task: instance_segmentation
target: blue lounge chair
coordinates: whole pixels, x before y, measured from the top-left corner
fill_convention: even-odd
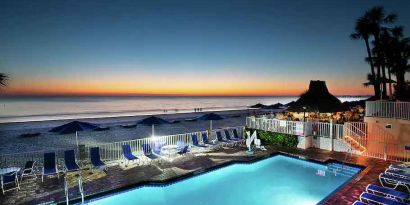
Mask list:
[[[197,134],[192,134],[191,136],[192,142],[195,147],[206,148],[209,146],[199,144],[198,137],[197,139]]]
[[[64,150],[64,154],[65,170],[66,172],[71,171],[78,171],[80,168],[76,162],[75,154],[74,150],[66,150],[65,152]]]
[[[236,144],[240,142],[240,140],[233,138],[232,139],[229,131],[230,130],[225,129],[224,131],[226,139],[229,141],[234,142],[232,143]]]
[[[238,133],[237,129],[233,129],[233,135],[234,139],[235,139],[239,140],[244,141],[243,138],[242,140]]]
[[[37,178],[37,177],[34,171],[35,161],[27,161],[25,165],[25,166],[21,172],[21,176],[20,181],[24,180],[23,179],[23,177],[27,176],[31,176],[35,178]]]
[[[144,155],[148,157],[148,156],[152,155],[151,147],[150,144],[142,144],[142,147]]]
[[[1,187],[3,195],[4,195],[5,192],[10,191],[15,189],[20,190],[17,174],[17,171],[13,172],[7,173],[3,175],[1,175]],[[15,186],[16,187],[11,187],[7,189],[5,187],[6,184],[8,186],[10,184],[14,184]]]
[[[180,140],[178,140],[177,143],[177,153],[184,150],[184,149],[188,150],[185,152],[190,151],[189,146],[190,145],[187,145],[184,141]],[[187,147],[189,148],[186,148]]]
[[[50,152],[52,153],[44,153],[44,165],[42,169],[42,183],[44,180],[44,176],[49,175],[54,175],[56,174],[59,179],[59,173],[57,167],[56,160],[56,156],[54,152]]]
[[[363,201],[374,204],[387,205],[404,205],[406,204],[398,201],[392,200],[394,199],[387,198],[380,196],[364,192],[360,195],[360,200]]]
[[[152,153],[152,149],[150,144],[144,144],[140,145],[142,146],[143,153],[146,158],[145,158],[148,163],[150,162],[149,159],[153,160],[158,158],[156,157],[158,156],[153,155]]]
[[[218,145],[212,142],[209,142],[207,132],[203,132],[201,135],[203,143],[211,149],[218,147],[215,145]]]
[[[100,155],[100,151],[99,147],[93,147],[91,148],[90,149],[90,156],[92,165],[97,168],[101,170],[107,170],[107,168],[104,162],[101,160]]]
[[[406,172],[410,172],[410,168],[406,166],[402,165],[398,165],[392,164],[389,166],[389,169],[397,170]]]
[[[159,142],[154,142],[154,149],[152,151],[153,154],[159,157],[161,157],[161,151],[163,144]]]
[[[385,172],[387,174],[402,178],[409,179],[410,179],[410,173],[408,173],[404,171],[394,170],[390,169],[386,169]]]
[[[356,200],[352,205],[369,205],[369,204],[359,201]]]
[[[393,188],[395,189],[400,186],[402,186],[406,188],[409,193],[410,193],[410,180],[402,178],[387,174],[383,173],[382,172],[379,176],[379,178],[380,182],[383,187],[387,187],[386,185],[394,186]]]
[[[375,185],[371,184],[369,184],[366,188],[366,192],[375,194],[380,195],[382,195],[386,197],[395,199],[402,202],[408,202],[410,198],[410,195],[406,193],[402,192],[392,189]]]
[[[185,145],[182,149],[178,151],[177,149],[177,153],[182,155],[187,153],[188,151],[189,146]]]
[[[217,137],[217,141],[223,145],[229,145],[233,143],[230,141],[224,140],[220,131],[217,131],[216,134]]]
[[[126,158],[126,162],[127,162],[125,166],[127,166],[130,161],[138,160],[139,158],[132,154],[131,148],[129,144],[125,144],[123,145],[122,146],[123,153],[125,160]]]

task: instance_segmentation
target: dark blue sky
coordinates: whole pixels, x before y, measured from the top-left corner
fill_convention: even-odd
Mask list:
[[[66,88],[62,92],[73,93],[80,92],[139,93],[217,94],[218,88],[223,87],[224,92],[247,91],[241,94],[293,94],[303,91],[309,79],[319,79],[326,80],[334,92],[341,94],[362,94],[371,92],[361,85],[369,68],[363,61],[365,55],[364,42],[350,40],[349,35],[353,30],[355,20],[372,6],[384,6],[387,12],[396,12],[399,16],[398,25],[405,25],[405,34],[410,35],[410,1],[337,1],[331,0],[273,1],[191,1],[40,1],[0,0],[0,71],[8,73],[12,77],[8,93],[47,93],[49,87]],[[210,81],[211,86],[204,86],[203,78]],[[182,84],[183,79],[190,83]],[[149,84],[156,81],[162,82],[154,84]],[[192,83],[192,87],[185,91]]]

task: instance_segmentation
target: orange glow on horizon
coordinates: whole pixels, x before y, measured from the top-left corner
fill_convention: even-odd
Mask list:
[[[3,95],[101,95],[124,96],[140,95],[159,96],[296,96],[307,90],[309,82],[302,82],[298,79],[294,79],[291,82],[280,79],[272,79],[250,78],[239,75],[229,77],[213,76],[202,78],[196,78],[184,76],[175,76],[171,77],[157,76],[156,77],[150,76],[138,79],[129,76],[121,78],[121,80],[115,80],[111,77],[100,77],[97,79],[88,79],[82,78],[70,79],[64,78],[42,79],[21,79],[10,82],[9,86],[1,91]],[[352,85],[345,85],[345,83],[337,83],[331,81],[326,83],[330,92],[335,95],[371,95],[371,89]]]

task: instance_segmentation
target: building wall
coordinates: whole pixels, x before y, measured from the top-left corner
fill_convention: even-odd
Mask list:
[[[389,118],[369,117],[365,117],[364,121],[368,123],[371,126],[370,124],[375,124],[387,132],[391,135],[391,141],[395,143],[410,143],[410,122],[409,120],[405,120]],[[368,135],[371,140],[372,136],[376,136],[377,133],[373,133],[369,129],[369,131]],[[386,128],[387,124],[392,124],[391,128]]]

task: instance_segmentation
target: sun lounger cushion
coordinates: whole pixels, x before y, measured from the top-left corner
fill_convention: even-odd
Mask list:
[[[406,193],[402,192],[389,188],[379,186],[371,184],[370,184],[366,187],[366,191],[370,193],[375,193],[385,195],[399,199],[402,201],[404,200],[408,200],[410,197],[410,195]]]
[[[402,171],[395,170],[389,169],[388,169],[384,172],[387,174],[393,175],[399,177],[406,178],[410,178],[410,174],[406,172]]]
[[[391,199],[376,195],[364,192],[360,196],[361,201],[367,201],[381,204],[396,205],[404,205],[404,203],[399,202],[392,199]]]
[[[67,150],[65,151],[64,152],[64,159],[65,165],[67,170],[78,170],[79,168],[79,167],[75,160],[75,154],[74,150]]]
[[[389,180],[393,181],[397,181],[402,183],[405,184],[410,185],[410,180],[402,178],[387,174],[383,173],[380,176],[380,178]]]

